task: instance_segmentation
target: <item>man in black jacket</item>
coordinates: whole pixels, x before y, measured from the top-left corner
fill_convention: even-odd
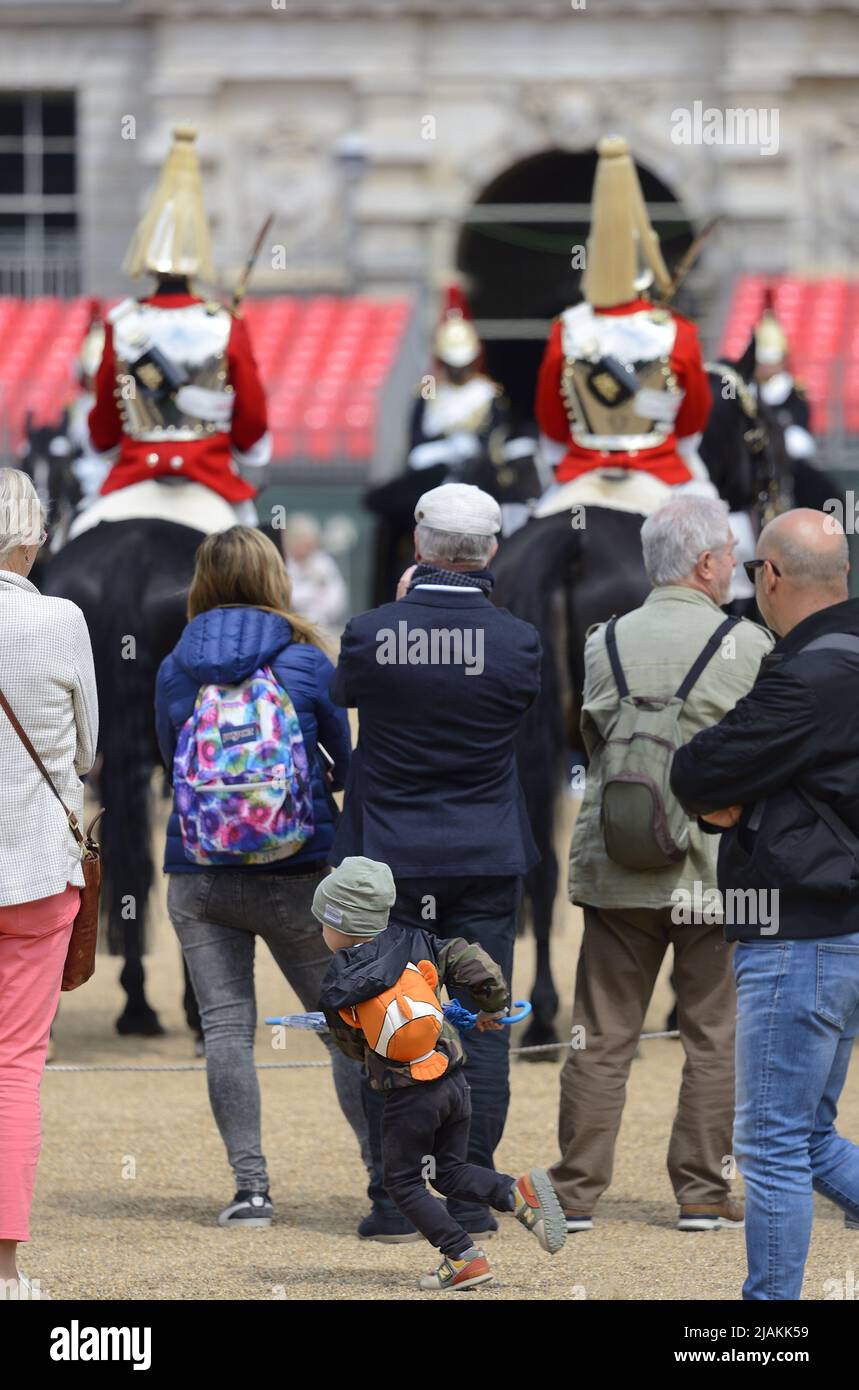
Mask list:
[[[354,618],[346,628],[331,692],[335,703],[358,709],[359,735],[346,786],[344,808],[330,860],[338,865],[345,856],[362,855],[391,866],[398,891],[391,922],[477,943],[497,962],[510,986],[521,877],[538,860],[516,771],[514,740],[520,721],[539,691],[541,652],[536,629],[491,604],[492,577],[487,568],[496,550],[502,515],[494,499],[473,486],[447,483],[421,496],[415,512],[417,565],[404,576],[397,600]],[[507,1029],[470,1038],[466,1068],[473,1108],[468,1161],[491,1168],[509,1105]],[[378,1161],[370,1192],[374,1209],[358,1228],[362,1236],[382,1240],[402,1239],[413,1233],[381,1186],[379,1126],[382,1106],[364,1090],[372,1143]],[[450,1203],[454,1216],[470,1233],[486,1235],[497,1228],[489,1209]]]
[[[811,1227],[813,1190],[830,1198],[852,1218],[859,1218],[859,1146],[838,1134],[833,1124],[859,1022],[859,600],[847,600],[847,542],[839,523],[825,513],[802,509],[779,516],[762,531],[751,570],[762,617],[781,639],[764,660],[752,691],[717,725],[698,734],[675,755],[671,785],[683,804],[711,828],[723,829],[718,872],[727,938],[739,942],[734,960],[738,994],[735,1155],[746,1186],[746,1240],[749,1269],[745,1299],[799,1299]]]

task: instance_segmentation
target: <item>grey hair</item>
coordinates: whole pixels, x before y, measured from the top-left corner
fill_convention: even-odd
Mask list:
[[[441,566],[453,564],[467,564],[477,568],[485,567],[492,553],[495,542],[495,536],[443,531],[420,522],[416,528],[416,542],[423,560]]]
[[[729,511],[726,501],[690,495],[674,498],[647,517],[640,531],[645,569],[651,585],[655,587],[672,584],[689,577],[702,553],[720,549],[730,541]]]
[[[28,475],[19,468],[0,468],[0,560],[22,546],[38,545],[45,523],[45,513],[36,489]]]

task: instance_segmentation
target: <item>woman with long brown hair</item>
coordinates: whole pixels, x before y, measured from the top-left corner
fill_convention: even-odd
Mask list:
[[[210,1103],[234,1173],[236,1194],[219,1216],[221,1226],[269,1226],[273,1215],[267,1168],[260,1141],[260,1096],[253,1056],[256,1009],[253,972],[256,937],[262,938],[307,1010],[315,1010],[328,957],[310,906],[331,846],[337,812],[330,793],[343,787],[352,745],[347,717],[327,695],[333,668],[312,625],[291,611],[290,584],[276,546],[258,530],[237,526],[207,537],[199,549],[188,604],[189,621],[176,648],[162,663],[156,685],[156,722],[163,759],[174,780],[174,803],[168,826],[164,870],[169,875],[168,912],[180,941],[201,1012]],[[331,1050],[337,1097],[366,1157],[366,1127],[362,1110],[359,1066]],[[320,744],[334,762],[327,773]]]

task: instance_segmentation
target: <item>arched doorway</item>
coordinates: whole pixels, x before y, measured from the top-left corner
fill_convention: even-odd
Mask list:
[[[572,269],[573,248],[585,243],[589,226],[589,208],[597,159],[596,151],[570,152],[554,149],[521,160],[492,181],[479,196],[460,234],[456,265],[465,278],[473,318],[486,321],[486,356],[488,371],[504,384],[520,423],[531,419],[535,382],[548,329],[535,321],[548,321],[578,298],[579,269]],[[693,239],[693,228],[674,193],[647,168],[637,165],[644,194],[670,270],[679,261]],[[503,208],[516,204],[536,205],[533,220]],[[548,206],[561,204],[570,210],[560,221]],[[484,221],[479,220],[482,207],[494,208]]]

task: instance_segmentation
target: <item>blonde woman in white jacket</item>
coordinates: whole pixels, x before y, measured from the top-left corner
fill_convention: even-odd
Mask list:
[[[39,1091],[51,1025],[58,1002],[67,948],[84,878],[79,852],[63,811],[21,743],[4,711],[0,708],[0,1299],[45,1296],[17,1270],[17,1242],[29,1240],[29,1220],[40,1141]],[[67,804],[81,819],[83,808],[82,775],[89,771],[95,758],[98,724],[96,685],[89,635],[81,609],[67,600],[43,596],[27,578],[45,537],[43,510],[30,479],[18,469],[0,469],[0,687]]]

